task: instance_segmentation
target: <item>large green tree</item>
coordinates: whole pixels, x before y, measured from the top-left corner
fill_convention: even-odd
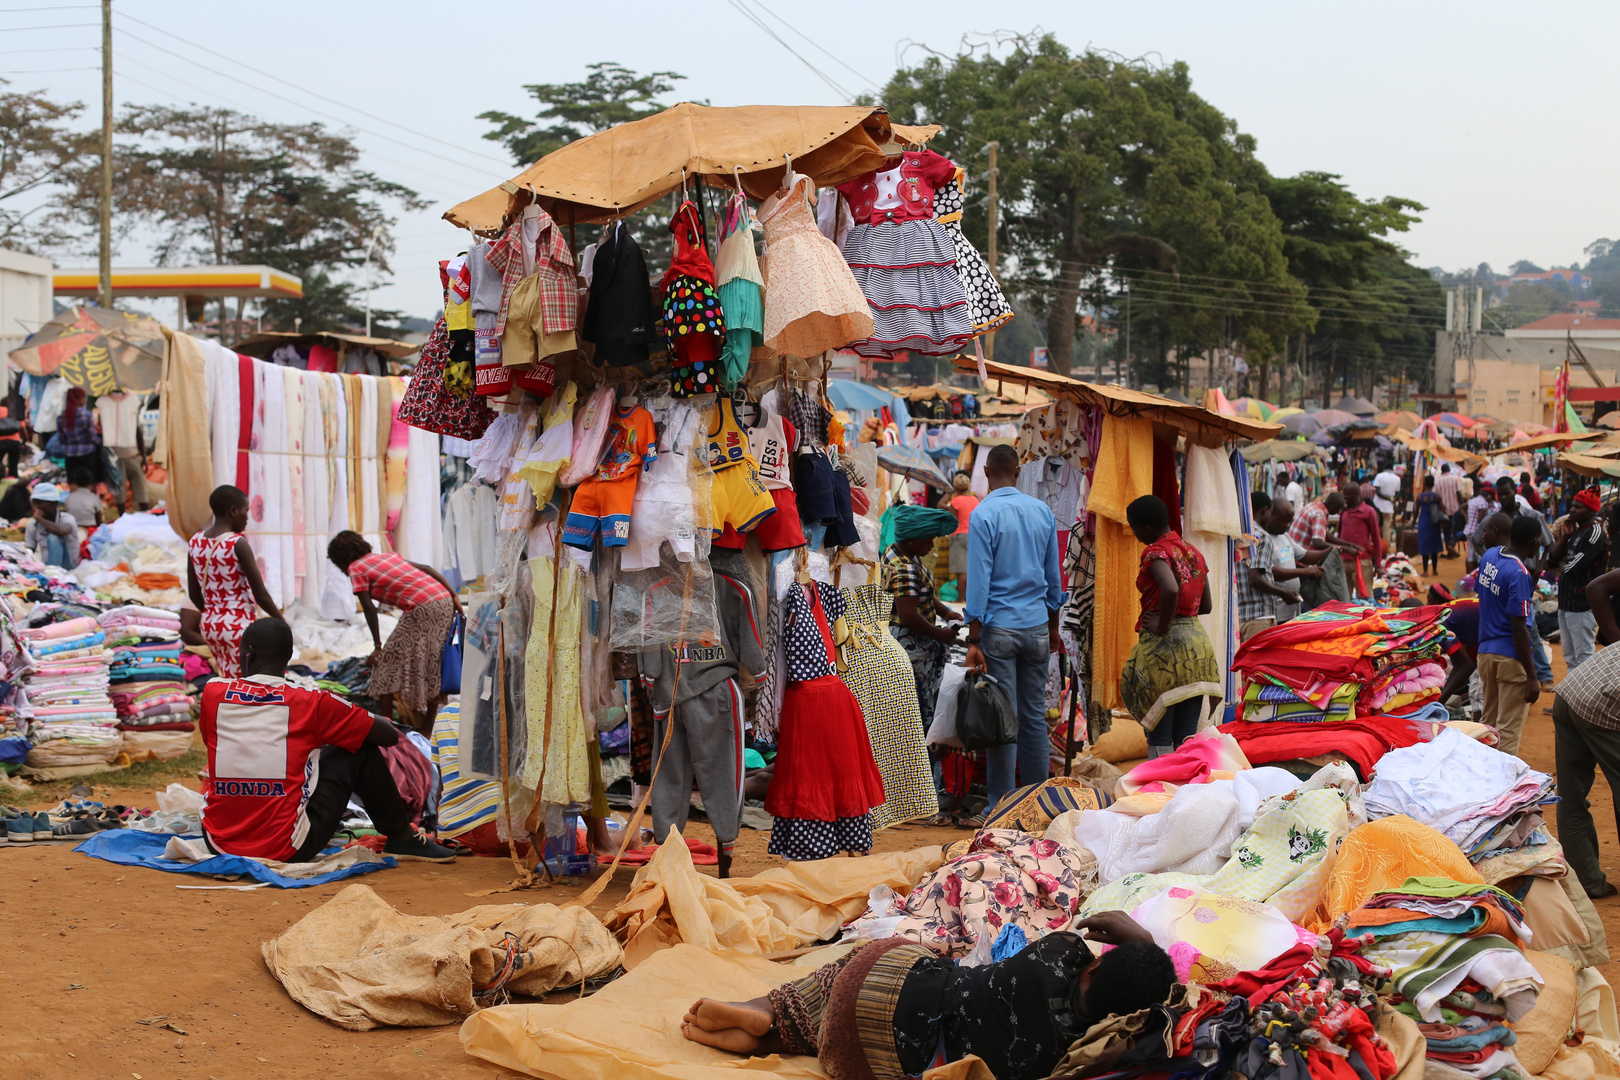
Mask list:
[[[1089,308],[1117,326],[1124,321],[1121,284],[1130,281],[1133,352],[1151,356],[1139,376],[1162,382],[1173,359],[1224,346],[1265,353],[1313,318],[1302,288],[1288,273],[1280,227],[1260,189],[1266,173],[1255,157],[1253,140],[1193,91],[1187,66],[1156,67],[1096,52],[1073,53],[1052,37],[1014,40],[1007,49],[970,50],[954,57],[935,56],[895,73],[883,99],[897,121],[944,125],[933,146],[980,173],[986,143],[999,143],[1000,248],[1009,255],[1003,276],[1045,319],[1053,364],[1066,372],[1078,326]],[[977,244],[986,238],[984,201],[972,200],[964,226]]]
[[[49,200],[40,196],[62,183],[74,163],[91,150],[89,136],[70,127],[84,110],[80,103],[59,103],[37,93],[0,92],[0,246],[36,250],[49,246],[52,231],[41,222],[49,213]]]
[[[120,239],[138,231],[151,240],[159,264],[195,259],[216,264],[266,263],[306,279],[303,300],[267,302],[262,315],[273,326],[290,329],[296,316],[305,330],[349,328],[364,321],[358,278],[369,248],[373,275],[385,278],[393,245],[391,207],[416,210],[426,206],[413,190],[362,169],[354,140],[318,124],[276,124],[228,109],[127,106],[116,119],[114,209]],[[77,162],[57,203],[62,218],[88,235],[94,224],[100,158],[94,155]]]

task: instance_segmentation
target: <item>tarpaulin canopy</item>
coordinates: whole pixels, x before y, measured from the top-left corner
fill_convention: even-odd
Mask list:
[[[1099,407],[1112,416],[1146,418],[1166,425],[1199,444],[1210,445],[1234,439],[1257,441],[1273,438],[1281,429],[1280,425],[1262,422],[1239,416],[1225,416],[1191,404],[1181,404],[1162,396],[1116,386],[1088,383],[1047,371],[986,360],[982,363],[990,383],[1008,382],[1037,387],[1054,398],[1064,398]],[[960,372],[977,373],[979,362],[974,357],[958,356],[954,364]]]
[[[233,346],[233,351],[267,360],[276,349],[284,345],[306,346],[321,343],[338,347],[344,345],[368,349],[393,359],[403,359],[417,352],[420,346],[392,339],[324,331],[304,334],[289,332],[261,331],[245,338]]]
[[[891,406],[893,394],[888,390],[852,380],[842,379],[830,379],[827,384],[828,396],[836,407],[843,409],[871,411]]]
[[[150,318],[135,313],[78,304],[53,317],[27,338],[23,346],[8,354],[13,365],[23,371],[42,376],[56,375],[96,396],[118,390],[147,391],[157,386],[167,348],[162,326]]]
[[[703,175],[729,179],[740,169],[743,190],[756,199],[765,199],[780,187],[789,157],[796,172],[810,176],[819,187],[838,184],[883,166],[887,156],[882,147],[892,139],[918,145],[938,133],[938,126],[892,126],[884,108],[868,106],[766,106],[712,107],[683,102],[654,115],[613,127],[570,143],[530,165],[511,180],[451,207],[443,216],[454,225],[487,234],[499,230],[510,214],[533,198],[561,224],[600,222],[640,209]]]

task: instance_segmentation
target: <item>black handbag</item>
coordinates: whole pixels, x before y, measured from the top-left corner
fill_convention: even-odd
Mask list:
[[[970,672],[964,679],[957,701],[957,734],[964,748],[971,751],[1017,743],[1018,721],[1008,694],[995,679],[984,673]]]

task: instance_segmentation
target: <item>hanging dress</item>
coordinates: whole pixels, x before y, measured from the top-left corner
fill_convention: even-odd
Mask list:
[[[843,254],[871,308],[875,327],[869,338],[852,346],[861,356],[889,357],[903,350],[925,355],[951,355],[974,336],[967,297],[955,268],[957,250],[945,229],[934,217],[934,190],[956,175],[954,163],[932,151],[907,152],[895,168],[866,174],[837,186],[849,201],[856,223],[844,241]]]
[[[188,554],[204,600],[201,616],[200,632],[210,647],[214,665],[223,678],[240,677],[239,655],[241,634],[258,616],[258,606],[237,556],[236,545],[243,535],[232,531],[211,539],[199,531],[188,541]]]
[[[759,217],[765,230],[766,254],[761,264],[764,287],[764,340],[768,348],[789,356],[810,357],[872,336],[872,310],[849,268],[835,245],[820,233],[808,197],[810,178],[790,173],[788,186],[763,203]]]
[[[816,582],[809,586],[794,583],[785,598],[783,629],[787,682],[782,704],[777,759],[765,809],[775,817],[768,852],[795,861],[830,858],[842,851],[865,853],[872,849],[872,808],[884,804],[883,780],[875,763],[861,706],[840,677],[831,658],[836,655],[832,625],[846,614],[843,596],[829,584]]]
[[[727,218],[730,230],[722,240],[716,257],[716,279],[726,327],[726,338],[720,361],[720,383],[728,391],[736,388],[745,376],[752,349],[764,343],[763,280],[755,250],[752,228],[753,218],[744,195],[733,195],[727,207]]]
[[[876,583],[843,589],[851,638],[841,651],[845,667],[840,676],[856,697],[866,721],[874,759],[882,779],[885,802],[871,813],[873,831],[937,815],[938,805],[912,664],[904,647],[887,630],[894,598]]]
[[[682,203],[670,225],[677,246],[670,266],[662,280],[664,333],[673,365],[673,392],[678,396],[690,396],[719,389],[719,357],[726,340],[726,323],[719,295],[714,291],[715,269],[708,256],[696,207],[690,200]]]
[[[955,270],[962,284],[968,301],[970,322],[976,334],[992,330],[1013,317],[1013,312],[984,257],[965,237],[961,222],[964,207],[963,170],[958,169],[954,178],[936,191],[934,197],[934,208],[939,222],[951,239],[957,255]]]

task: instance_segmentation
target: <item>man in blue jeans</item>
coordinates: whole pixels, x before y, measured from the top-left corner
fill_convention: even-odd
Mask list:
[[[1019,459],[1013,447],[1002,445],[989,449],[984,472],[991,491],[971,513],[968,535],[968,589],[964,612],[969,621],[967,669],[987,672],[1008,694],[1018,719],[1018,743],[987,749],[989,808],[1015,787],[1046,781],[1050,772],[1050,744],[1045,712],[1045,690],[1050,654],[1058,649],[1057,613],[1066,599],[1060,581],[1056,520],[1046,503],[1016,490]]]

